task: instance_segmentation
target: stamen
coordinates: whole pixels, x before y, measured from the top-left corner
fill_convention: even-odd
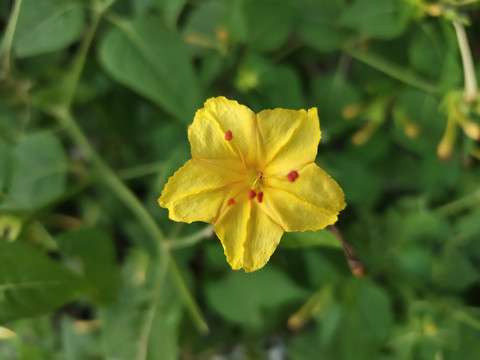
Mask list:
[[[251,187],[251,189],[254,189],[258,181],[263,177],[263,173],[261,172],[259,172],[257,177]]]
[[[250,190],[248,193],[248,198],[251,199],[255,198],[256,194],[254,190]]]
[[[263,192],[260,191],[257,196],[257,199],[259,203],[262,203],[263,199]]]
[[[299,176],[297,171],[291,171],[287,176],[288,180],[291,182],[295,182],[296,180]]]
[[[235,202],[236,201],[232,198],[230,198],[227,203],[228,206],[230,206],[234,204]]]
[[[229,141],[232,140],[233,136],[232,132],[229,129],[225,134],[225,140]]]

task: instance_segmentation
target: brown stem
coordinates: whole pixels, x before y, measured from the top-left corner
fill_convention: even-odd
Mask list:
[[[366,275],[365,267],[362,261],[358,257],[355,251],[351,245],[347,242],[338,228],[334,224],[327,227],[329,231],[330,231],[337,237],[341,244],[346,257],[348,265],[353,275],[357,277],[362,277]]]

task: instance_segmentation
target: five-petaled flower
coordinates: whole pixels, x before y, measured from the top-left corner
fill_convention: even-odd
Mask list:
[[[297,111],[284,109],[265,110],[256,114],[247,107],[222,97],[208,99],[203,108],[197,111],[193,123],[188,130],[192,158],[171,177],[165,187],[159,200],[161,206],[169,209],[169,216],[172,220],[186,222],[201,221],[213,224],[215,231],[223,246],[228,262],[234,270],[242,268],[248,273],[264,266],[276,248],[285,231],[318,230],[336,222],[338,213],[345,207],[343,191],[335,181],[315,163],[320,134],[318,115],[315,108]]]

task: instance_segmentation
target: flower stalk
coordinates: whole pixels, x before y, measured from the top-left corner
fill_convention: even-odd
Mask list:
[[[471,103],[475,102],[477,98],[478,92],[477,82],[470,48],[466,34],[465,29],[462,23],[457,20],[454,20],[453,23],[456,33],[462,59],[464,71],[464,77],[465,87],[464,98],[467,103]]]

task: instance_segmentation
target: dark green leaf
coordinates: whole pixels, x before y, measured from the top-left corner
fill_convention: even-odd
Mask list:
[[[114,27],[108,31],[100,46],[100,60],[105,69],[116,80],[148,98],[180,121],[187,122],[191,121],[195,111],[199,106],[201,102],[197,80],[184,43],[180,36],[167,30],[163,25],[160,18],[150,16],[145,18],[140,18],[133,21],[117,20]]]
[[[318,111],[323,139],[327,141],[329,137],[337,135],[350,126],[355,125],[342,117],[342,110],[349,105],[356,105],[359,101],[359,96],[357,91],[342,75],[326,75],[314,79],[312,86],[312,91],[315,104],[318,104]]]
[[[400,35],[404,30],[410,17],[412,9],[410,4],[402,0],[355,0],[346,11],[342,14],[341,24],[345,26],[379,39],[392,39]]]
[[[339,27],[339,22],[340,16],[345,5],[343,0],[302,0],[297,2],[301,18],[298,25],[299,36],[311,47],[321,52],[331,52],[339,49],[342,45],[343,36]]]
[[[245,0],[245,15],[247,27],[247,42],[255,51],[262,52],[273,51],[283,45],[294,24],[294,16],[293,5],[290,0],[267,0],[263,1],[251,0]]]
[[[74,299],[83,289],[83,284],[80,278],[63,266],[49,258],[39,250],[19,242],[8,243],[0,242],[0,324],[20,318],[36,316],[50,311]]]
[[[94,228],[83,228],[79,230],[64,233],[56,239],[60,250],[63,255],[72,262],[73,267],[79,270],[90,286],[90,295],[97,301],[102,304],[110,303],[115,299],[118,291],[119,280],[119,276],[115,258],[115,252],[112,241],[106,234],[101,231]]]

